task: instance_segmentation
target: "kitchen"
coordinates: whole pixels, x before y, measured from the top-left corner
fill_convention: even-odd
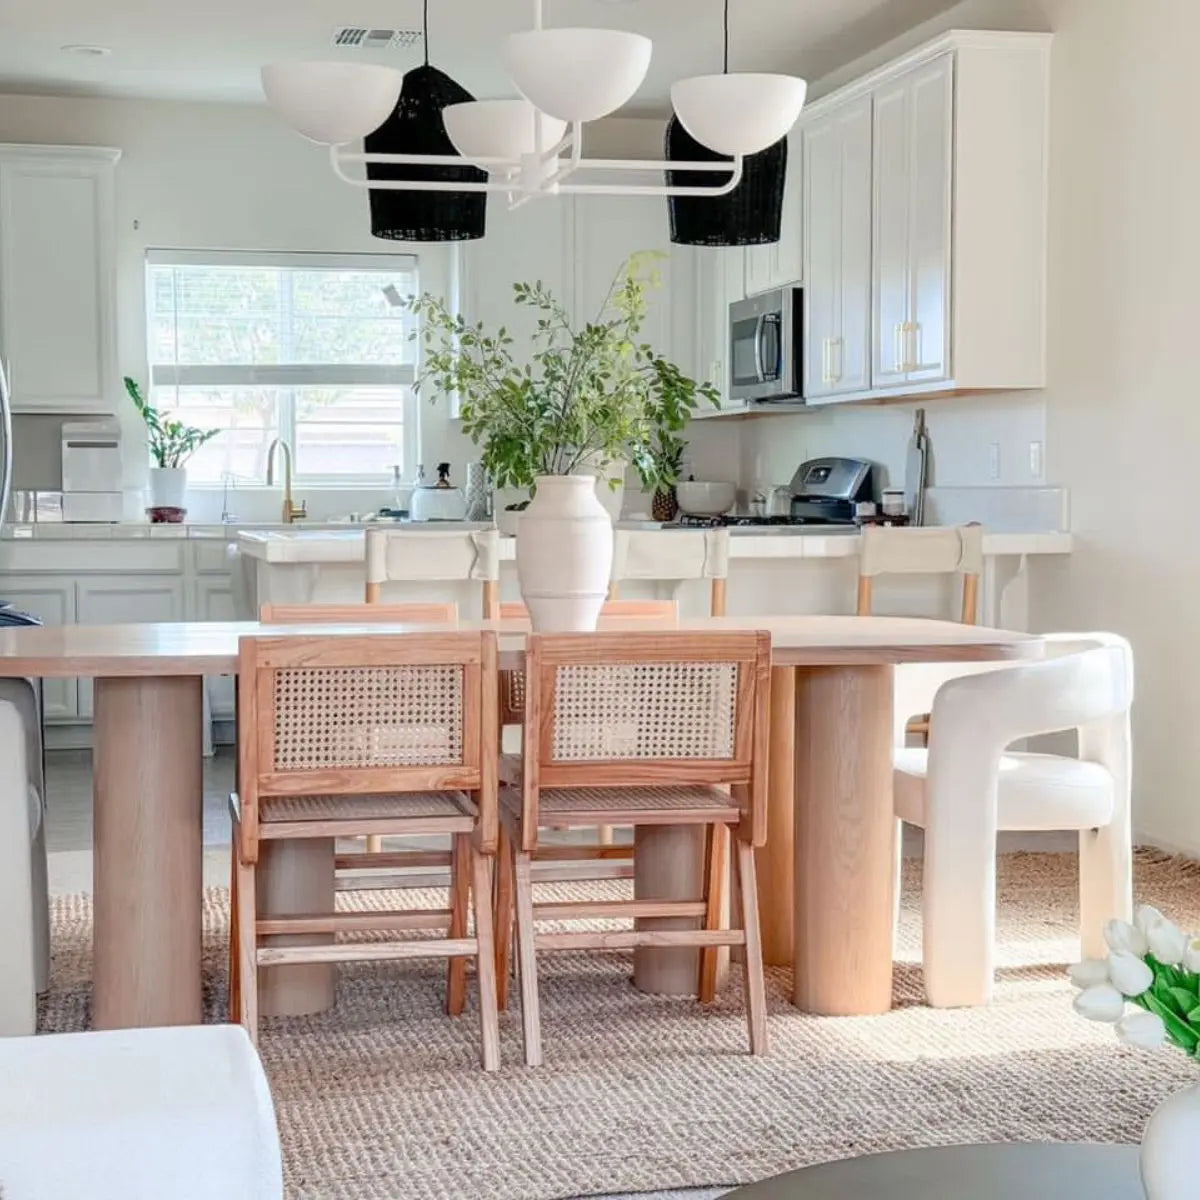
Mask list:
[[[227,882],[229,791],[236,734],[233,621],[252,621],[262,604],[358,604],[369,581],[367,531],[385,528],[494,546],[494,571],[384,583],[384,601],[455,603],[467,629],[494,604],[529,600],[518,574],[521,487],[479,493],[480,446],[464,431],[463,396],[425,383],[411,315],[388,298],[422,292],[489,329],[512,328],[518,358],[528,358],[531,330],[511,303],[514,282],[541,280],[576,322],[587,318],[630,253],[662,253],[642,332],[655,354],[720,394],[687,422],[675,501],[688,511],[662,525],[660,496],[631,465],[617,490],[597,489],[626,555],[637,538],[645,567],[614,580],[619,601],[674,601],[685,623],[727,612],[733,630],[773,621],[786,657],[773,664],[772,695],[810,667],[787,632],[799,615],[867,612],[975,621],[1014,654],[1048,630],[1109,629],[1129,637],[1139,658],[1131,839],[1161,857],[1136,859],[1140,886],[1175,853],[1200,854],[1186,736],[1200,701],[1177,666],[1188,595],[1183,450],[1190,427],[1176,409],[1189,376],[1166,342],[1189,298],[1168,267],[1191,227],[1107,181],[1112,149],[1137,161],[1170,194],[1169,118],[1187,97],[1159,95],[1178,74],[1140,69],[1167,51],[1105,0],[1087,12],[1070,0],[861,3],[863,22],[835,28],[832,4],[771,5],[772,23],[733,13],[732,66],[783,70],[772,49],[794,34],[811,88],[788,142],[780,237],[764,245],[712,246],[673,241],[669,201],[657,195],[488,196],[486,237],[462,241],[396,242],[373,236],[368,197],[337,176],[360,166],[304,139],[258,94],[257,65],[299,57],[294,39],[267,47],[260,35],[221,80],[175,63],[135,79],[104,43],[63,49],[71,86],[26,77],[0,54],[0,118],[0,349],[12,403],[10,501],[0,523],[0,605],[65,631],[60,654],[96,655],[88,669],[46,671],[42,687],[51,779],[70,799],[48,817],[51,842],[90,807],[92,739],[117,738],[114,682],[93,663],[125,652],[88,629],[194,622],[190,683],[201,675],[208,797],[203,879],[182,879],[180,894]],[[571,0],[599,24],[647,28],[673,53],[635,109],[588,123],[587,153],[601,160],[660,162],[669,82],[718,59],[721,20],[664,30],[654,1]],[[864,527],[891,521],[978,539],[978,568],[863,580]],[[183,496],[153,486],[146,425],[123,378],[164,414],[217,436],[193,447]],[[496,63],[465,63],[459,46],[499,39],[490,5],[478,31],[436,31],[432,54],[481,95],[499,94]],[[1088,1099],[1092,1140],[1136,1140],[1150,1084],[1106,1127]],[[344,61],[414,67],[420,53],[393,28],[386,48],[344,50]],[[200,777],[169,778],[170,740],[152,756],[164,811]],[[314,315],[338,348],[309,362],[297,334]],[[1110,98],[1106,81],[1135,67],[1138,87],[1164,104]],[[706,549],[695,572],[667,570],[687,538]],[[775,992],[770,1024],[789,1031],[799,1001]],[[792,894],[791,879],[760,863],[767,898]],[[626,1190],[661,1188],[669,1174],[619,1174]],[[881,840],[871,842],[873,900],[888,869]],[[620,1190],[577,1173],[559,1194]],[[675,1172],[695,1186],[727,1181],[716,1169]],[[55,864],[62,892],[88,891],[87,881]],[[380,26],[421,23],[414,4],[402,19],[375,8]],[[864,778],[878,738],[859,755],[841,754]],[[827,711],[824,746],[849,745]],[[190,708],[179,685],[163,727]],[[182,521],[148,519],[154,507],[187,510]],[[419,496],[445,463],[450,486]],[[773,772],[792,756],[772,734]],[[1,633],[10,658],[33,644]],[[215,944],[210,928],[204,946],[208,990]],[[255,329],[237,308],[253,292]],[[131,655],[170,654],[137,640]],[[1137,63],[1107,49],[1139,46]],[[747,394],[747,375],[774,394]],[[517,662],[510,634],[500,667]],[[843,1057],[878,1054],[863,1041]],[[331,411],[325,393],[353,394]],[[756,1125],[744,1144],[770,1141]],[[264,1057],[278,1051],[269,1023]]]

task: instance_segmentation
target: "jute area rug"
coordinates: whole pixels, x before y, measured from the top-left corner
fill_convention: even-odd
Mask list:
[[[996,1001],[990,1009],[937,1011],[923,1007],[919,959],[919,864],[910,864],[893,1013],[876,1018],[824,1019],[800,1015],[787,1001],[788,972],[771,972],[770,1057],[748,1057],[737,983],[708,1009],[690,1000],[647,997],[632,989],[625,955],[547,955],[541,973],[546,1065],[534,1071],[523,1068],[517,1006],[503,1018],[504,1070],[492,1077],[478,1069],[476,1016],[444,1017],[442,968],[410,963],[343,968],[336,1009],[321,1017],[266,1022],[261,1045],[281,1128],[289,1195],[297,1200],[531,1200],[744,1183],[813,1162],[898,1148],[986,1140],[1138,1141],[1148,1112],[1166,1094],[1196,1079],[1196,1067],[1179,1052],[1138,1052],[1118,1047],[1110,1030],[1074,1016],[1063,966],[1077,956],[1074,856],[1025,854],[1004,857],[1000,870],[1000,965]],[[55,900],[53,981],[40,1016],[43,1031],[79,1030],[89,1025],[91,909],[87,896]],[[1191,928],[1200,928],[1200,866],[1141,852],[1137,862],[1137,893]],[[212,889],[205,904],[204,956],[206,1019],[224,1020],[227,894]],[[374,897],[384,909],[434,897],[391,892]]]

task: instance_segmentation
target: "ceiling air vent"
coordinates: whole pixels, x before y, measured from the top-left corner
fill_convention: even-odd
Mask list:
[[[333,33],[332,44],[337,48],[386,50],[391,49],[407,49],[420,44],[421,38],[421,30],[409,29],[397,30],[358,26],[337,28]]]

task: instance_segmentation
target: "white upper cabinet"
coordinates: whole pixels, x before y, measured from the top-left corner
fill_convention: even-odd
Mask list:
[[[745,248],[744,295],[753,295],[770,289],[801,283],[804,272],[803,236],[803,205],[802,201],[804,158],[800,135],[794,134],[789,137],[788,155],[780,238],[776,243]]]
[[[814,403],[952,392],[1002,391],[1045,386],[1045,343],[1049,34],[952,31],[812,104],[801,119],[806,165],[805,215],[806,399]],[[869,264],[868,373],[864,375],[858,356],[863,262]],[[868,157],[869,216],[863,228],[862,189],[864,147]]]
[[[730,401],[728,312],[730,304],[744,298],[745,249],[738,247],[697,247],[692,249],[695,266],[695,300],[693,305],[696,345],[694,375],[699,382],[710,382],[719,390],[721,406],[718,410],[704,404],[695,414],[698,419],[745,411],[749,406],[744,400]]]
[[[120,152],[96,148],[47,147],[0,145],[0,352],[8,366],[15,412],[115,413],[120,394],[115,351],[114,166]]]
[[[804,299],[805,347],[805,396],[810,404],[833,402],[848,393],[860,392],[870,387],[872,154],[872,108],[870,98],[859,98],[840,107],[803,129],[804,220],[806,265]]]
[[[882,86],[874,96],[874,235],[873,378],[876,388],[947,379],[949,370],[950,219],[953,56],[949,53]]]

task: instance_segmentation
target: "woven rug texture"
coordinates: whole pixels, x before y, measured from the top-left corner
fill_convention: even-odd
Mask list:
[[[341,967],[336,1009],[316,1017],[266,1020],[260,1041],[282,1136],[288,1196],[297,1200],[531,1200],[746,1183],[814,1162],[899,1148],[976,1141],[1138,1141],[1147,1115],[1163,1097],[1197,1078],[1196,1064],[1177,1051],[1138,1052],[1118,1046],[1110,1029],[1075,1017],[1063,968],[1078,955],[1075,857],[1068,854],[1006,854],[1000,862],[998,979],[995,1003],[988,1009],[937,1011],[923,1006],[919,948],[919,862],[908,863],[893,1012],[876,1018],[818,1018],[801,1014],[788,1003],[789,972],[769,971],[771,1055],[749,1057],[738,973],[715,1004],[642,995],[630,985],[630,955],[566,953],[540,959],[545,1066],[531,1071],[522,1065],[518,997],[502,1020],[503,1070],[489,1077],[478,1068],[475,1001],[460,1019],[444,1016],[444,965],[431,961]],[[52,985],[39,1010],[44,1032],[83,1030],[89,1024],[91,904],[83,895],[54,899]],[[1200,864],[1139,851],[1136,892],[1188,928],[1200,928]],[[224,1021],[229,895],[213,888],[204,904],[204,992],[206,1021]],[[350,893],[354,907],[438,906],[445,893]],[[622,883],[547,885],[544,896],[617,895]]]

